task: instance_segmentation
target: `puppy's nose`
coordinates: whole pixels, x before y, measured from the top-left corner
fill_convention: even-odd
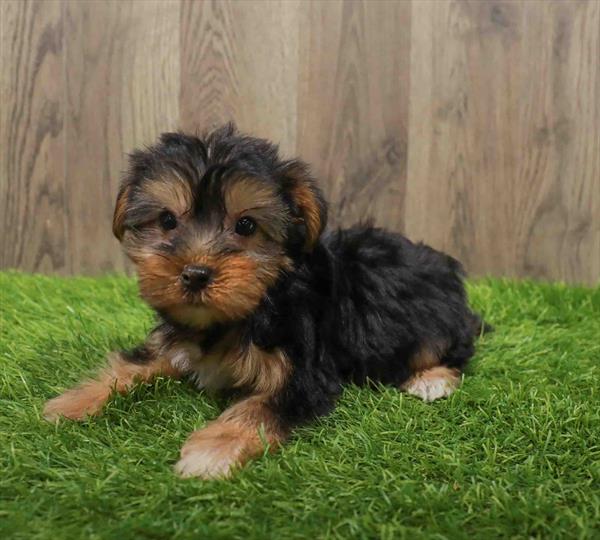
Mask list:
[[[184,286],[190,291],[195,292],[204,288],[209,282],[212,276],[212,270],[206,266],[186,265],[181,274],[181,280]]]

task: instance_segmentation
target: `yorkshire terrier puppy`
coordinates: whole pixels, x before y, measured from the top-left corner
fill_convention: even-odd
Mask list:
[[[324,233],[328,207],[307,166],[299,160],[280,161],[276,145],[240,134],[230,125],[201,138],[178,133],[163,134],[155,146],[133,153],[118,195],[112,229],[137,269],[141,296],[157,313],[159,322],[143,344],[130,351],[114,352],[98,375],[46,403],[44,417],[50,421],[62,416],[76,421],[99,413],[113,392],[125,393],[138,382],[157,377],[191,377],[199,387],[211,390],[235,389],[239,399],[215,420],[190,436],[175,467],[181,476],[225,477],[238,467],[283,443],[293,428],[331,412],[345,383],[365,384],[369,381],[392,385],[427,402],[448,396],[459,386],[463,369],[474,353],[474,340],[482,330],[483,322],[467,305],[461,265],[449,256],[385,230],[362,225]]]

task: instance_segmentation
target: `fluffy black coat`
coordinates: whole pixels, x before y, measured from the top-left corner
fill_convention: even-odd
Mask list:
[[[464,289],[462,267],[456,260],[425,245],[412,243],[403,236],[368,226],[357,226],[326,234],[312,253],[297,260],[296,271],[280,280],[248,323],[248,338],[265,348],[279,347],[286,352],[294,367],[293,375],[287,386],[276,398],[274,407],[290,424],[298,424],[327,413],[332,409],[344,383],[352,382],[361,385],[369,381],[399,386],[410,377],[408,360],[423,343],[445,342],[449,344],[441,364],[462,370],[474,352],[474,340],[481,330],[481,319],[469,309]]]

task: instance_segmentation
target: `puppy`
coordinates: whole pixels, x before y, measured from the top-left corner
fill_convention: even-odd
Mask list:
[[[365,384],[369,381],[392,385],[427,402],[450,395],[459,386],[462,371],[474,352],[474,338],[482,331],[482,321],[467,305],[461,265],[449,256],[385,230],[363,225],[324,233],[328,207],[307,166],[299,160],[281,161],[276,147],[265,140],[240,135],[231,124],[200,138],[179,133],[164,133],[156,145],[133,153],[118,195],[112,229],[137,269],[141,297],[157,312],[159,322],[143,344],[130,351],[114,352],[98,375],[46,403],[44,415],[51,422],[61,416],[75,420],[98,414],[113,392],[125,393],[138,382],[147,382],[156,377],[191,377],[199,387],[214,390],[234,389],[239,399],[206,427],[193,433],[185,444],[175,470],[184,477],[226,477],[237,467],[284,443],[293,428],[331,412],[345,383]]]

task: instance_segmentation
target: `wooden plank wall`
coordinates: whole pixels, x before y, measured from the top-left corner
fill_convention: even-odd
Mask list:
[[[1,101],[0,106],[0,267],[59,274],[100,273],[128,268],[110,229],[114,198],[127,151],[151,141],[159,132],[179,128],[194,130],[234,119],[241,128],[279,142],[285,155],[301,155],[312,164],[332,202],[332,223],[345,225],[367,217],[460,257],[472,274],[518,276],[595,283],[600,279],[600,1],[585,1],[380,1],[376,0],[328,1],[49,0],[43,1],[3,0],[0,4]]]

